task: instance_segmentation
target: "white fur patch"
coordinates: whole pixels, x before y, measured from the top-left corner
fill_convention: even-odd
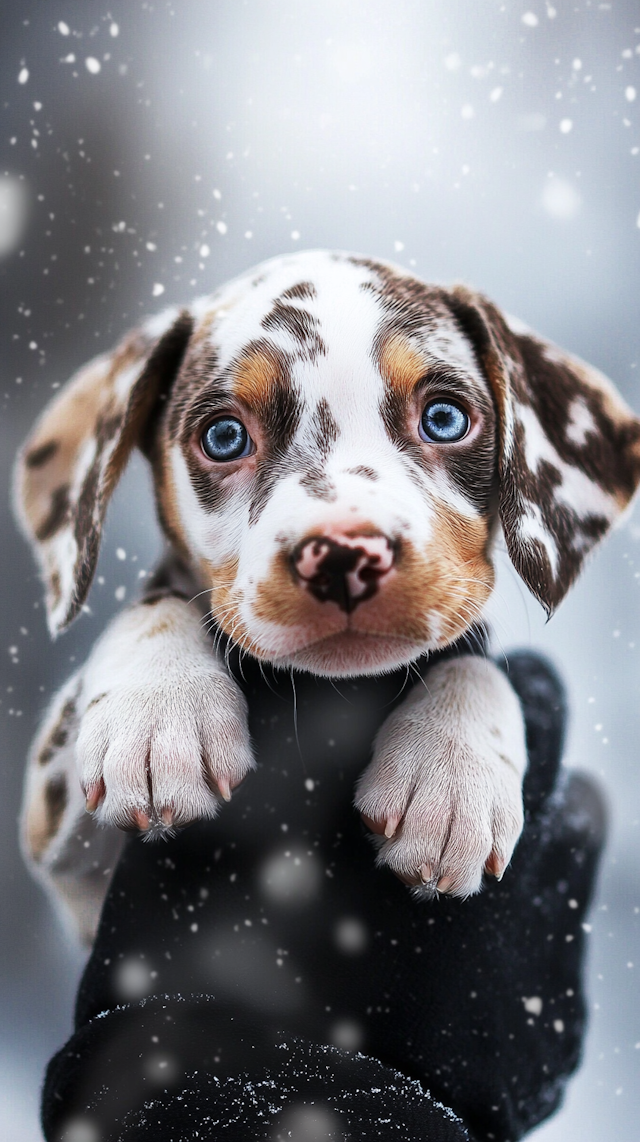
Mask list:
[[[517,521],[517,528],[520,539],[525,543],[536,541],[540,543],[547,554],[552,573],[555,579],[558,571],[559,557],[557,544],[543,520],[541,511],[537,504],[527,501]]]
[[[591,412],[583,397],[576,397],[568,409],[568,420],[565,434],[568,440],[579,446],[583,446],[586,442],[587,437],[591,434],[597,434],[598,428]]]
[[[380,848],[378,860],[410,882],[432,892],[440,885],[441,890],[463,897],[479,891],[486,862],[493,858],[501,872],[509,861],[523,825],[521,786],[527,760],[522,713],[518,698],[504,675],[488,660],[463,656],[432,667],[424,688],[418,684],[398,709],[386,720],[375,741],[373,760],[357,783],[356,808],[372,821],[394,823],[394,833]]]
[[[170,810],[176,823],[215,816],[220,806],[212,788],[222,780],[237,784],[254,765],[249,745],[244,697],[213,653],[201,625],[199,612],[180,600],[168,597],[152,606],[138,605],[116,619],[97,643],[85,667],[77,753],[80,781],[86,790],[103,780],[107,792],[98,812],[101,822],[124,826],[132,822],[135,812],[143,812],[161,825],[163,812]]]
[[[619,513],[615,499],[587,476],[582,470],[562,460],[557,451],[543,430],[534,412],[530,407],[520,404],[517,407],[517,415],[524,430],[525,452],[526,463],[533,475],[537,474],[541,461],[547,461],[559,472],[561,479],[553,493],[558,502],[565,505],[580,516],[601,515],[608,519],[612,519]]]

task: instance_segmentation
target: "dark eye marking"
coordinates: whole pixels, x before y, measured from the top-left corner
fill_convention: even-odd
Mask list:
[[[470,427],[470,419],[467,413],[456,403],[447,399],[439,398],[428,403],[423,412],[419,424],[419,432],[422,439],[430,443],[451,443],[461,441],[467,434]]]
[[[221,416],[208,426],[202,435],[201,440],[202,450],[208,458],[217,462],[227,462],[242,458],[250,454],[252,446],[252,442],[245,427],[238,418],[230,416]]]

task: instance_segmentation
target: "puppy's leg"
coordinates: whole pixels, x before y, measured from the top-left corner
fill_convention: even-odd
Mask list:
[[[84,668],[79,714],[77,757],[80,781],[87,797],[87,807],[104,824],[160,830],[217,814],[221,798],[229,800],[231,791],[254,765],[249,742],[245,698],[212,648],[199,611],[174,594],[154,594],[117,617],[98,642]]]
[[[359,780],[355,805],[381,839],[377,863],[387,865],[407,883],[464,897],[480,890],[484,870],[500,876],[509,861],[523,825],[522,781],[526,765],[524,726],[519,700],[504,675],[488,660],[469,656],[445,661],[430,670],[422,687],[419,683],[383,725],[376,738],[373,759]]]
[[[215,817],[222,798],[228,801],[231,791],[254,765],[248,734],[246,700],[214,652],[202,624],[202,613],[165,585],[115,619],[97,643],[85,665],[58,694],[34,746],[27,776],[22,830],[24,849],[34,872],[71,915],[84,940],[92,940],[109,875],[123,843],[123,834],[115,828],[97,828],[97,824],[161,832],[194,819]]]
[[[77,774],[75,755],[79,724],[78,711],[82,683],[81,674],[76,674],[56,696],[32,748],[27,770],[21,820],[21,837],[24,855],[34,875],[41,882],[60,912],[63,920],[85,944],[89,945],[94,937],[110,874],[115,866],[124,841],[124,834],[115,829],[100,829],[85,810],[85,801]]]

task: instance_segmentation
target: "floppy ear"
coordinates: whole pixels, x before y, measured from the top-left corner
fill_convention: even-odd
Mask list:
[[[74,619],[86,598],[96,566],[103,521],[107,504],[135,444],[141,444],[153,410],[178,371],[193,324],[190,314],[173,309],[148,322],[124,339],[112,354],[96,358],[77,373],[43,413],[19,455],[16,472],[16,511],[26,534],[34,546],[46,586],[46,598],[49,627],[54,637]]]
[[[640,424],[610,382],[599,371],[538,337],[514,320],[506,319],[486,297],[459,286],[451,294],[453,309],[465,332],[470,336],[494,393],[499,415],[499,510],[509,555],[521,578],[551,616],[575,579],[587,554],[614,524],[629,503],[640,481]]]

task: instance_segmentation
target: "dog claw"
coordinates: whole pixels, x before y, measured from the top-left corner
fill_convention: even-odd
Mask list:
[[[86,797],[85,806],[87,812],[92,813],[96,810],[105,794],[105,787],[102,780],[97,783],[88,787],[86,791]]]
[[[384,836],[389,839],[393,838],[397,830],[401,818],[398,816],[391,816],[387,818],[384,829]]]
[[[225,777],[217,779],[217,784],[220,795],[225,802],[230,802],[231,798],[231,789],[229,779]]]
[[[150,823],[150,819],[147,813],[139,809],[133,811],[133,819],[135,824],[140,831],[145,832],[149,829]]]
[[[417,871],[421,883],[424,885],[428,884],[433,878],[433,873],[431,867],[427,863],[423,863]]]
[[[437,889],[439,892],[446,893],[450,888],[453,882],[452,878],[448,876],[444,876],[440,878],[437,884]]]
[[[161,816],[163,824],[169,828],[173,825],[174,819],[173,810],[169,808],[165,808],[162,812]]]
[[[497,854],[492,853],[485,863],[485,871],[500,881],[503,877],[506,866],[506,863]]]

